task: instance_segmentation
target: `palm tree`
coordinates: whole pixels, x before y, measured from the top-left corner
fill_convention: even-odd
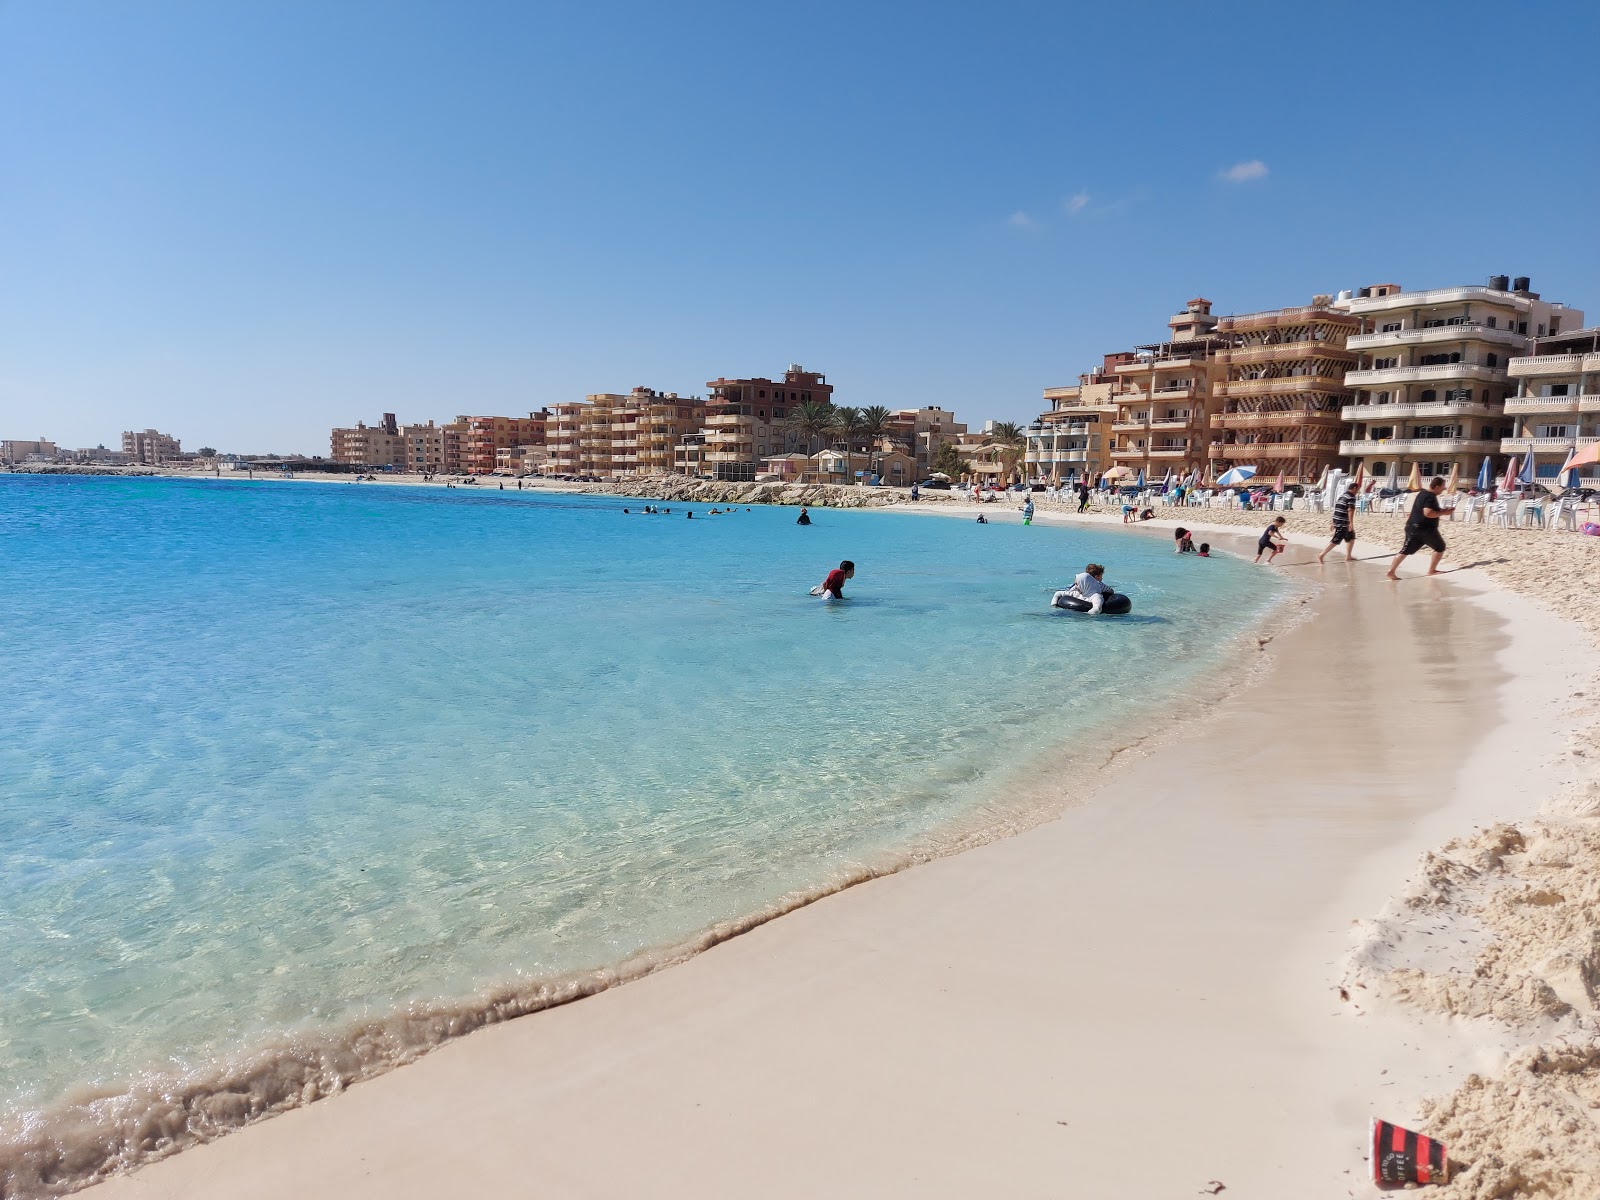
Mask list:
[[[860,409],[861,421],[861,433],[871,443],[876,444],[885,436],[891,423],[891,414],[885,406],[874,405]]]
[[[835,418],[833,406],[828,402],[805,401],[791,409],[787,422],[788,427],[804,438],[808,455],[813,452],[813,443],[827,436],[833,427]]]
[[[848,406],[835,407],[831,431],[843,442],[847,453],[854,451],[855,445],[860,439],[864,423],[860,409]]]
[[[997,422],[989,432],[989,445],[994,448],[995,460],[1003,464],[1008,481],[1024,457],[1026,445],[1026,438],[1022,428],[1012,422]]]

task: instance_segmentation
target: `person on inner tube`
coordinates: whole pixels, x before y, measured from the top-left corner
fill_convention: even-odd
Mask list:
[[[1099,615],[1107,598],[1114,594],[1113,590],[1103,583],[1104,568],[1101,564],[1089,563],[1084,571],[1076,576],[1072,585],[1068,590],[1069,594],[1088,603],[1090,607],[1090,615]]]

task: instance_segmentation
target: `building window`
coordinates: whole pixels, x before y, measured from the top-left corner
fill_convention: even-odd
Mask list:
[[[1403,328],[1402,323],[1397,321],[1388,323],[1382,325],[1380,332],[1386,333],[1399,332]]]
[[[1498,356],[1494,353],[1488,353],[1486,356],[1486,366],[1493,368],[1498,366]]]
[[[1374,359],[1373,369],[1378,370],[1394,369],[1398,363],[1397,356]]]
[[[1489,316],[1486,320],[1487,327],[1492,329],[1497,327],[1497,318],[1494,316]]]
[[[1375,478],[1381,478],[1386,476],[1388,472],[1388,463],[1379,461],[1372,464],[1372,473]]]
[[[1432,389],[1427,389],[1420,394],[1420,403],[1434,403],[1437,399],[1437,391]]]

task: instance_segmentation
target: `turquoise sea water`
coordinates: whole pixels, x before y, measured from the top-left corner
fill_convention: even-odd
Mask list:
[[[492,989],[528,985],[677,944],[714,923],[764,911],[789,893],[826,887],[978,820],[1000,820],[1026,766],[1062,746],[1100,747],[1119,720],[1219,664],[1231,637],[1259,618],[1278,592],[1268,572],[1235,560],[1176,557],[1164,538],[818,509],[813,527],[796,527],[792,509],[644,516],[611,498],[290,483],[0,476],[0,642],[6,667],[0,786],[0,1106],[37,1132],[61,1105],[155,1081],[203,1088],[220,1064],[294,1037],[328,1037],[416,1002],[471,1007]],[[1095,620],[1048,609],[1048,595],[1092,558],[1136,598],[1133,618]],[[844,605],[811,599],[806,591],[843,557],[859,564]]]

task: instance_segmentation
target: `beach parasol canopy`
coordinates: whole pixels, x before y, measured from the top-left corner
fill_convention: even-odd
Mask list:
[[[1331,469],[1331,465],[1325,465],[1315,485],[1315,490],[1320,490],[1326,486]]]
[[[1105,472],[1101,479],[1107,481],[1114,480],[1123,478],[1132,473],[1131,468],[1124,465],[1118,465]]]
[[[1173,472],[1170,466],[1163,480],[1162,486],[1164,491],[1172,489],[1173,483]]]
[[[1487,492],[1492,485],[1493,477],[1490,456],[1485,455],[1477,476],[1476,487],[1481,492]]]
[[[1578,453],[1576,445],[1574,445],[1556,476],[1556,481],[1559,487],[1573,488],[1578,487],[1577,472],[1571,467]]]
[[[1420,463],[1414,461],[1406,486],[1406,490],[1410,492],[1416,492],[1421,491]]]
[[[1141,467],[1138,472],[1136,482],[1136,486],[1142,489],[1145,485],[1146,479],[1144,467]]]
[[[1575,449],[1564,465],[1564,470],[1575,472],[1578,467],[1600,463],[1600,442],[1594,442]]]
[[[1258,470],[1255,466],[1241,466],[1230,469],[1216,480],[1217,485],[1221,487],[1237,486],[1243,484],[1254,476]]]
[[[1502,482],[1501,491],[1510,492],[1515,488],[1517,477],[1517,458],[1513,455],[1508,460],[1506,471]]]
[[[1365,478],[1365,463],[1360,462],[1354,477],[1354,480],[1358,487],[1358,491]]]
[[[1459,461],[1453,461],[1448,475],[1446,488],[1447,492],[1454,493],[1457,489],[1459,481]]]
[[[1522,468],[1517,477],[1518,482],[1531,485],[1535,480],[1536,471],[1534,453],[1530,450],[1524,457]]]
[[[1285,486],[1285,472],[1281,469],[1276,480],[1273,490],[1276,494],[1282,494]]]

